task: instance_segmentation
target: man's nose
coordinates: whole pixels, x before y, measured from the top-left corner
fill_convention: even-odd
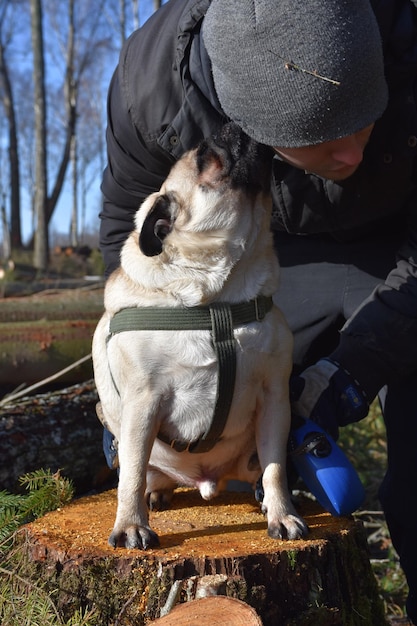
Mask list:
[[[364,144],[354,136],[352,136],[339,141],[337,146],[335,146],[332,152],[332,158],[338,162],[350,166],[354,166],[360,164],[363,159]]]

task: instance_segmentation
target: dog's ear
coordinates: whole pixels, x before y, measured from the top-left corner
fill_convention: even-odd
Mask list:
[[[149,212],[143,223],[139,238],[139,246],[142,252],[146,256],[154,256],[159,255],[162,251],[162,242],[172,229],[173,219],[170,208],[171,200],[166,194],[158,197]]]
[[[197,163],[200,184],[213,188],[218,188],[225,179],[229,178],[232,187],[245,189],[247,193],[270,192],[270,180],[273,152],[271,147],[257,143],[242,131],[237,124],[231,122],[224,125],[218,133],[201,142],[197,150]]]
[[[199,171],[199,183],[208,187],[216,188],[227,175],[229,171],[229,159],[226,150],[208,141],[201,144],[197,154],[197,163]]]

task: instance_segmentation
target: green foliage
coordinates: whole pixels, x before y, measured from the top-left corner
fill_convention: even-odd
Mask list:
[[[61,624],[58,620],[58,616],[51,600],[45,592],[39,587],[35,587],[23,580],[12,571],[1,567],[0,590],[0,616],[2,626],[13,626],[17,624],[20,626],[46,626],[50,624]]]
[[[29,493],[21,495],[11,494],[5,491],[0,492],[0,542],[8,538],[20,525],[31,521],[41,516],[47,512],[58,508],[72,499],[74,491],[71,481],[61,476],[60,472],[53,473],[49,470],[40,469],[20,477],[20,483]]]
[[[53,474],[48,470],[46,471],[41,469],[34,472],[26,474],[20,478],[20,484],[28,490],[29,494],[25,500],[26,506],[24,507],[26,515],[34,519],[43,515],[48,511],[52,511],[69,502],[73,497],[74,493],[74,489],[71,481],[61,476],[59,470]]]
[[[5,491],[0,491],[0,541],[2,541],[11,535],[18,527],[21,523],[18,511],[20,510],[21,496],[11,494]]]

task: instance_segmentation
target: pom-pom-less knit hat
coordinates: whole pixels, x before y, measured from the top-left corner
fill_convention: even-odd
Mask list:
[[[213,80],[219,100],[226,115],[241,126],[248,135],[259,142],[278,147],[298,147],[317,144],[350,135],[368,126],[381,116],[387,104],[387,87],[385,83],[381,40],[377,22],[368,0],[213,0],[203,21],[203,40],[212,63]]]

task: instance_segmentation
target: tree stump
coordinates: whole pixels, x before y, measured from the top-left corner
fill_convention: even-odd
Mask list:
[[[24,527],[19,535],[27,555],[27,577],[43,581],[66,619],[78,608],[95,607],[101,625],[142,626],[155,620],[163,625],[207,624],[199,618],[188,622],[185,613],[201,616],[194,611],[200,607],[199,598],[219,596],[238,600],[254,610],[264,626],[356,626],[381,626],[386,623],[376,581],[370,565],[367,541],[362,524],[351,518],[334,518],[316,503],[304,498],[296,505],[311,530],[307,540],[274,540],[267,536],[265,519],[251,493],[224,492],[207,505],[195,490],[180,489],[175,493],[171,509],[150,513],[150,524],[160,537],[160,548],[146,551],[112,548],[106,543],[114,522],[117,498],[116,489],[82,498]],[[216,603],[219,610],[210,623],[232,625],[220,603]],[[181,610],[183,620],[175,621]]]

